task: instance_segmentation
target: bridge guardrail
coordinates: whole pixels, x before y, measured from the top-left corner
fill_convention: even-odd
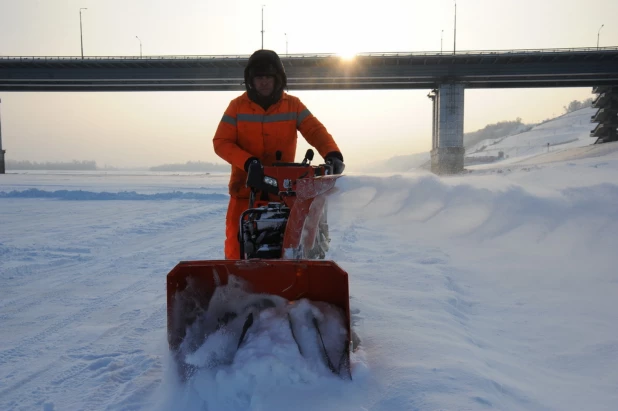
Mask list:
[[[533,49],[493,50],[465,50],[453,52],[445,51],[388,52],[360,52],[353,55],[360,57],[404,57],[427,56],[446,57],[450,56],[493,55],[538,54],[554,54],[579,52],[586,53],[595,52],[618,51],[618,46],[610,47],[565,48]],[[122,61],[125,60],[189,60],[228,59],[233,60],[248,59],[250,55],[169,55],[137,56],[84,56],[83,58],[80,56],[0,56],[0,60],[39,61],[62,61],[66,60],[75,61],[89,60],[87,61],[108,60]],[[286,54],[280,53],[281,57],[287,59],[291,58],[342,57],[339,53],[308,53]]]

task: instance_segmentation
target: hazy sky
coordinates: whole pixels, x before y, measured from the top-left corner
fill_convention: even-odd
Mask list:
[[[282,54],[289,53],[317,52],[332,53],[453,50],[454,0],[401,1],[385,0],[378,2],[360,1],[314,0],[310,2],[269,0],[0,0],[0,56],[80,56],[79,8],[89,8],[82,12],[84,52],[87,56],[139,55],[139,35],[145,55],[191,55],[250,54],[261,46],[261,13],[264,6],[264,46]],[[3,143],[8,159],[42,161],[96,160],[99,166],[142,166],[191,161],[221,162],[212,149],[212,137],[226,105],[238,92],[146,92],[138,93],[0,93]],[[618,0],[458,0],[457,5],[457,50],[596,47],[600,26],[600,46],[618,46],[618,24],[612,16],[618,16]],[[293,91],[327,127],[337,141],[349,165],[359,167],[364,163],[431,149],[431,104],[426,91]],[[592,97],[590,89],[466,90],[464,131],[475,131],[489,123],[521,117],[524,122],[536,122],[562,113],[568,102]],[[299,145],[298,159],[306,146]]]

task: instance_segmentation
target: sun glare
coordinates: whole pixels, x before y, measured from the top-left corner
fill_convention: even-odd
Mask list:
[[[338,56],[340,56],[342,60],[347,60],[345,61],[353,60],[359,52],[356,50],[351,49],[347,49],[337,53]]]

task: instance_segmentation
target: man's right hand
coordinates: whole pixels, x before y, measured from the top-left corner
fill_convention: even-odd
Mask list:
[[[261,163],[257,157],[251,157],[245,162],[244,166],[244,170],[247,172],[249,172],[249,168],[252,166],[256,166],[260,167],[262,166]]]
[[[254,189],[258,189],[262,186],[264,178],[264,174],[262,165],[260,161],[255,157],[251,157],[246,161],[245,166],[245,170],[247,171],[247,175],[246,186]]]

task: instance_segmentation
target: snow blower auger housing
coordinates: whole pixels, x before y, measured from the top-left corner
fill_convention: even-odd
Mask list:
[[[285,310],[304,299],[317,304],[327,304],[330,310],[335,310],[340,320],[339,339],[330,340],[324,336],[326,326],[314,316],[309,322],[315,329],[315,344],[322,353],[323,363],[334,373],[344,378],[351,378],[349,360],[351,341],[348,276],[335,262],[324,260],[329,243],[326,207],[326,195],[334,186],[338,176],[332,174],[332,166],[328,164],[312,166],[313,151],[309,150],[301,163],[276,163],[271,166],[252,165],[248,173],[247,186],[251,188],[249,207],[241,216],[239,237],[240,253],[238,260],[214,260],[181,262],[167,274],[167,318],[168,342],[184,379],[189,376],[200,366],[186,359],[220,330],[230,339],[230,349],[224,354],[208,360],[208,366],[231,363],[235,353],[242,345],[260,311],[269,308]],[[292,315],[287,312],[291,334],[302,356],[306,341],[299,342]]]

